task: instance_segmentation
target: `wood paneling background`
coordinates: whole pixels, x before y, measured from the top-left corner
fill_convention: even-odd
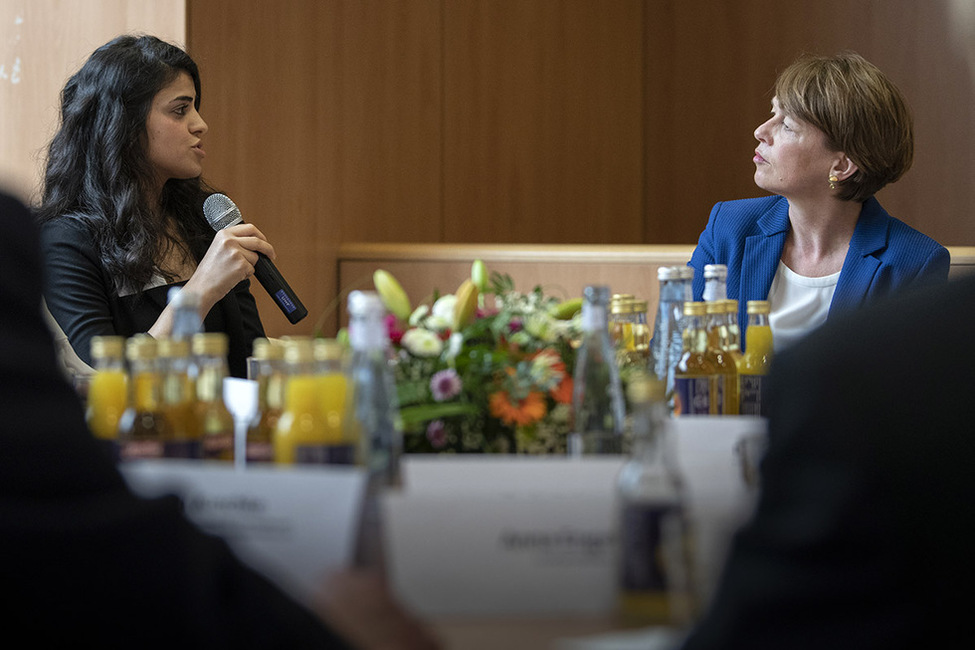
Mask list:
[[[767,0],[293,0],[282,4],[252,0],[188,0],[188,45],[204,73],[204,114],[211,126],[207,172],[269,236],[279,252],[279,264],[315,317],[354,287],[335,287],[335,249],[341,242],[378,242],[694,244],[715,201],[761,195],[752,180],[753,129],[767,116],[774,76],[802,52],[830,53],[853,48],[885,70],[907,95],[917,117],[915,168],[879,196],[891,212],[948,245],[974,245],[975,110],[973,104],[975,5],[971,0],[830,0],[798,4]],[[280,335],[312,326],[291,326],[259,295],[268,331]]]
[[[336,248],[343,242],[416,242],[598,244],[694,244],[715,201],[761,194],[752,181],[753,129],[766,117],[774,76],[803,51],[826,53],[853,48],[884,69],[905,93],[916,114],[915,168],[879,197],[892,213],[948,245],[975,245],[975,127],[975,0],[826,0],[800,4],[769,0],[487,0],[99,0],[83,2],[11,0],[0,7],[0,175],[27,195],[35,186],[63,80],[93,48],[121,31],[148,31],[183,42],[200,64],[203,76],[202,111],[208,122],[206,176],[267,233],[279,253],[278,265],[312,312],[299,326],[290,326],[259,288],[255,290],[269,334],[309,333],[319,314],[351,287],[335,287]],[[22,60],[18,85],[9,78],[18,56]]]
[[[68,77],[79,69],[91,52],[117,35],[134,31],[153,33],[166,40],[185,44],[185,0],[86,0],[82,2],[59,0],[3,0],[0,4],[0,186],[28,201],[37,199],[48,142],[56,129],[60,104],[60,92]]]

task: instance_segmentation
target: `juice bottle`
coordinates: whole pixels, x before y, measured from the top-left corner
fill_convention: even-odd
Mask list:
[[[346,353],[341,343],[334,339],[314,339],[315,372],[319,380],[322,410],[326,425],[326,438],[329,444],[333,446],[333,453],[336,462],[355,464],[358,439],[350,433],[354,430],[345,427],[343,422],[347,404],[347,382]]]
[[[773,355],[773,339],[769,321],[770,302],[766,301],[747,301],[748,325],[746,331],[746,349],[738,363],[740,411],[741,415],[766,415],[766,405],[765,393],[767,387],[765,381]]]
[[[736,361],[724,346],[722,340],[722,332],[727,332],[726,319],[726,300],[706,301],[707,319],[707,331],[708,349],[714,357],[720,377],[717,383],[718,393],[717,399],[718,405],[718,415],[737,415],[739,410],[737,366]]]
[[[118,438],[120,460],[149,459],[162,458],[164,454],[164,444],[168,434],[168,425],[162,410],[161,397],[161,384],[157,361],[157,341],[148,335],[141,334],[129,338],[126,343],[126,356],[129,362],[131,383],[130,404],[120,419]]]
[[[692,597],[692,546],[680,473],[672,456],[665,447],[668,406],[665,401],[665,383],[655,377],[634,375],[627,387],[628,400],[631,406],[633,436],[632,451],[617,477],[619,560],[619,611],[623,622],[628,625],[662,625],[680,627],[690,621],[694,601]]]
[[[704,323],[707,308],[704,302],[689,301],[684,303],[685,327],[683,333],[683,348],[682,355],[675,369],[674,392],[674,415],[718,415],[718,384],[719,372],[716,358],[708,349],[707,334]]]
[[[225,333],[199,333],[192,337],[192,351],[196,359],[197,374],[196,381],[196,401],[194,407],[194,414],[202,446],[202,455],[204,459],[212,460],[233,461],[235,453],[235,422],[223,399],[223,383],[228,373],[227,366],[227,357],[228,341]]]
[[[284,408],[275,428],[273,438],[274,462],[281,464],[312,464],[349,463],[347,445],[335,444],[336,440],[330,440],[328,427],[322,406],[322,384],[315,370],[313,341],[307,338],[296,338],[287,341],[285,348],[285,359],[287,376]]]
[[[194,411],[195,401],[195,385],[189,374],[190,356],[190,340],[158,339],[158,355],[160,364],[162,408],[169,426],[167,438],[165,442],[165,456],[172,458],[202,458],[202,449],[199,428],[197,424]]]
[[[248,429],[246,441],[246,463],[265,463],[273,462],[273,433],[284,406],[286,375],[283,364],[284,356],[284,345],[276,344],[265,338],[258,338],[253,343],[253,356],[257,365],[257,372],[255,378],[258,383],[258,403],[259,415],[257,421]]]
[[[734,360],[737,368],[737,364],[742,355],[740,340],[740,329],[738,323],[738,312],[739,304],[737,300],[731,299],[724,300],[725,308],[725,319],[724,326],[720,334],[721,344],[722,348],[728,352]]]
[[[125,338],[120,336],[95,336],[91,342],[91,351],[95,372],[91,379],[87,395],[86,419],[89,427],[95,437],[104,442],[108,446],[113,458],[117,458],[117,443],[119,422],[128,405],[128,377],[124,362]]]

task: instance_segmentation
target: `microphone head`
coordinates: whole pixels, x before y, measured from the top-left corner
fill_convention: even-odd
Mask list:
[[[203,208],[205,218],[214,230],[218,231],[242,222],[242,216],[239,210],[232,200],[225,195],[220,193],[215,193],[208,196],[204,201]]]

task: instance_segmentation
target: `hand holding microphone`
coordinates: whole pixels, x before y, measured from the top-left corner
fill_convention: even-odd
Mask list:
[[[254,266],[254,274],[257,279],[292,324],[297,323],[307,315],[307,310],[270,259],[258,250],[258,259]],[[204,214],[209,224],[216,232],[243,222],[241,213],[235,204],[225,194],[216,193],[208,196],[203,205]]]

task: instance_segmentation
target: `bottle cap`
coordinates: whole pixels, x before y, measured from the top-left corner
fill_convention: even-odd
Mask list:
[[[688,280],[693,280],[695,272],[694,268],[690,266],[678,266],[680,279]]]
[[[610,307],[611,314],[625,314],[634,313],[636,301],[630,296],[624,299],[615,300],[615,295]]]
[[[357,290],[350,293],[348,299],[348,310],[350,314],[355,316],[374,315],[385,316],[386,310],[378,293],[371,291],[361,291]]]
[[[158,340],[157,345],[158,356],[162,358],[181,358],[188,357],[190,353],[190,342],[184,339],[177,339],[166,338]]]
[[[700,301],[685,301],[684,306],[684,314],[691,316],[701,316],[707,314],[707,303]]]
[[[680,279],[681,276],[680,267],[673,266],[669,267],[658,267],[657,274],[658,280],[664,281]]]
[[[284,345],[275,343],[266,338],[261,337],[254,340],[253,343],[252,356],[257,359],[262,360],[279,360],[284,358]]]
[[[313,341],[313,353],[316,361],[338,361],[343,359],[345,352],[344,348],[340,342],[336,339],[324,338],[315,338]]]
[[[226,334],[221,332],[209,332],[194,335],[192,341],[192,350],[194,355],[209,356],[226,356],[228,348],[228,338]]]
[[[725,279],[727,275],[727,266],[723,264],[707,264],[704,268],[704,275],[705,279]]]
[[[125,348],[125,338],[121,336],[95,336],[91,338],[91,354],[92,358],[113,358],[122,359]]]
[[[599,285],[589,285],[584,290],[583,295],[586,302],[590,304],[606,306],[609,303],[610,291],[607,286]]]
[[[384,349],[388,341],[388,333],[385,321],[386,310],[377,292],[357,291],[349,293],[348,308],[350,315],[350,321],[348,330],[350,346],[355,350],[369,350]]]
[[[176,308],[185,307],[190,307],[197,309],[200,304],[200,299],[199,295],[191,291],[186,291],[183,287],[175,286],[169,289],[167,295],[167,301]]]
[[[312,339],[309,337],[295,337],[285,341],[284,358],[286,363],[290,365],[307,363],[314,360],[314,352]]]
[[[126,340],[126,356],[130,361],[155,359],[157,355],[157,341],[152,337],[146,334],[138,334]]]
[[[751,300],[747,302],[747,313],[752,314],[768,314],[770,311],[770,302],[767,300]]]

